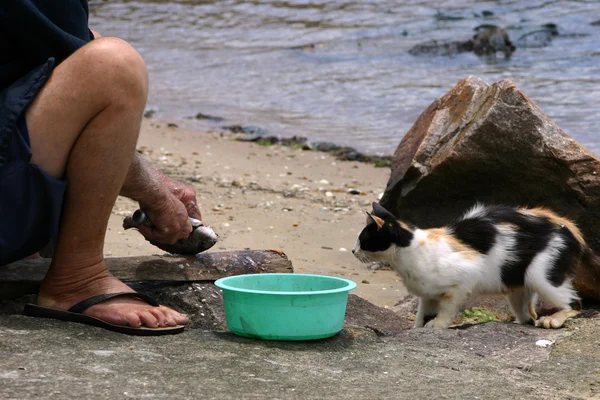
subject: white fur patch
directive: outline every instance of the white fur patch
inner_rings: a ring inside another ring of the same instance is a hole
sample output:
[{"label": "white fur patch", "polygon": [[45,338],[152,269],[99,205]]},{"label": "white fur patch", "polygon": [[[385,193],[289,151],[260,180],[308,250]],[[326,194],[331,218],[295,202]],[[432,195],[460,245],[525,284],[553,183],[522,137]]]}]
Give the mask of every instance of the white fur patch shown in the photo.
[{"label": "white fur patch", "polygon": [[477,203],[463,215],[462,220],[470,218],[479,218],[484,217],[487,213],[487,209],[483,204]]}]

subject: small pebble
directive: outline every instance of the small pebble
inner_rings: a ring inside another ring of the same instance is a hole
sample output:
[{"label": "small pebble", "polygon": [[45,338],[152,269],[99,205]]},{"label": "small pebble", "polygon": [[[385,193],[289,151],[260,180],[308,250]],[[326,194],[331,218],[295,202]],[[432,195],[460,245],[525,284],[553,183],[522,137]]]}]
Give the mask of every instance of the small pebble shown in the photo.
[{"label": "small pebble", "polygon": [[339,250],[339,251],[344,252],[348,251],[347,250],[346,248],[341,247]]}]

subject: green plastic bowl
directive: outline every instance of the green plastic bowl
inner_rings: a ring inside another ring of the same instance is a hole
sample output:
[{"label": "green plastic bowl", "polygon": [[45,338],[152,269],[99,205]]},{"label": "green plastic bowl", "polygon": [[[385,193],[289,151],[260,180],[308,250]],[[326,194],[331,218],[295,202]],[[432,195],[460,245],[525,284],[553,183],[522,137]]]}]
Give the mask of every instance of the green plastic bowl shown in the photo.
[{"label": "green plastic bowl", "polygon": [[348,296],[348,292],[356,287],[355,283],[349,280],[335,277],[305,274],[250,274],[222,278],[216,281],[215,285],[222,289],[227,326],[232,332],[240,336],[270,340],[310,340],[330,337],[342,330],[343,326]]}]

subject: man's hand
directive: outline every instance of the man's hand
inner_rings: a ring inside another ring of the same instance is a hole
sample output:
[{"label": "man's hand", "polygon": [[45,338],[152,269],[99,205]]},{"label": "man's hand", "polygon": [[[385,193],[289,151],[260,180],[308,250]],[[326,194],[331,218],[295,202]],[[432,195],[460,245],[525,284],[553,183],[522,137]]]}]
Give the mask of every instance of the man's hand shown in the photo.
[{"label": "man's hand", "polygon": [[182,202],[170,193],[159,203],[143,206],[143,210],[149,218],[149,224],[145,224],[134,226],[130,216],[125,219],[123,225],[126,229],[135,226],[144,237],[147,239],[166,244],[172,244],[176,242],[180,239],[186,239],[192,231],[192,226],[186,209]]},{"label": "man's hand", "polygon": [[123,223],[125,229],[136,227],[147,239],[166,244],[172,244],[181,239],[187,239],[192,230],[192,226],[189,217],[201,220],[201,214],[197,203],[195,190],[189,186],[172,180],[154,169],[151,165],[136,154],[127,176],[125,183],[121,191],[121,195],[128,197],[139,202],[141,208],[149,218],[151,224],[147,225],[136,226],[130,217],[126,217]]},{"label": "man's hand", "polygon": [[184,184],[180,182],[174,181],[164,176],[161,176],[161,180],[169,190],[185,207],[187,211],[188,216],[202,221],[201,213],[199,207],[197,203],[197,199],[195,190],[190,186]]}]

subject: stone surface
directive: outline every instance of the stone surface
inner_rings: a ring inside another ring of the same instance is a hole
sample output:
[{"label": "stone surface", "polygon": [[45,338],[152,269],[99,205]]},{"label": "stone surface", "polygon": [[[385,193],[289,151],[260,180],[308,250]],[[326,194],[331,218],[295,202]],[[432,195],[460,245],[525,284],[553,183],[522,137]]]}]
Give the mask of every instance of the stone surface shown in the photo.
[{"label": "stone surface", "polygon": [[[465,310],[481,308],[490,312],[497,320],[505,322],[510,322],[514,321],[514,317],[505,296],[488,296],[483,295],[479,296],[472,296],[462,305],[453,322],[453,325],[470,324],[484,321],[470,319]],[[418,298],[412,295],[407,295],[396,304],[392,309],[398,319],[403,321],[402,326],[411,327],[416,315],[418,306]],[[538,317],[543,316],[550,315],[558,310],[546,304],[540,300],[536,308]],[[577,318],[600,318],[600,312],[597,307],[586,307]]]},{"label": "stone surface", "polygon": [[[477,202],[527,206],[546,206],[576,221],[593,250],[600,251],[600,174],[600,159],[567,135],[510,81],[505,80],[489,85],[477,77],[470,77],[461,81],[448,93],[431,104],[401,141],[393,157],[391,175],[381,204],[401,218],[405,218],[423,228],[445,225]],[[576,284],[586,296],[600,299],[600,267],[587,266],[577,274]]]},{"label": "stone surface", "polygon": [[[174,285],[162,283],[144,283],[135,285],[136,290],[155,296],[163,303],[188,313],[191,319],[190,327],[183,334],[166,337],[132,337],[85,325],[21,316],[22,303],[36,300],[33,295],[0,303],[0,399],[94,399],[98,398],[245,399],[365,399],[386,398],[409,399],[442,399],[509,398],[518,394],[518,399],[590,399],[600,397],[600,375],[590,372],[600,370],[600,342],[597,334],[600,324],[598,315],[568,321],[565,329],[551,331],[508,323],[486,323],[445,330],[406,329],[412,322],[409,315],[380,308],[354,295],[349,296],[345,328],[341,333],[330,339],[304,342],[274,342],[240,338],[228,332],[225,324],[221,292],[211,283],[189,283]],[[410,313],[415,301],[407,298],[405,311]],[[547,348],[536,345],[538,339],[551,342]]]},{"label": "stone surface", "polygon": [[[83,325],[21,316],[2,316],[0,322],[0,399],[144,399],[148,398],[191,399],[474,399],[591,399],[600,397],[600,345],[597,334],[600,320],[584,319],[570,321],[564,330],[548,331],[506,323],[486,323],[462,329],[435,330],[413,329],[382,337],[368,330],[349,327],[332,339],[309,342],[270,342],[240,338],[228,333],[219,333],[193,329],[171,337],[130,337]],[[538,339],[553,342],[549,347],[536,346]]]},{"label": "stone surface", "polygon": [[[187,314],[190,319],[189,329],[197,329],[218,332],[228,332],[221,290],[210,282],[183,283],[165,282],[141,282],[130,284],[136,291],[150,295],[162,304]],[[389,310],[377,306],[355,295],[349,294],[345,322],[349,325],[370,330],[380,335],[399,332],[412,326],[412,322],[408,319]],[[35,302],[35,295],[29,294],[13,300],[0,301],[0,316],[22,315],[24,303]]]}]

